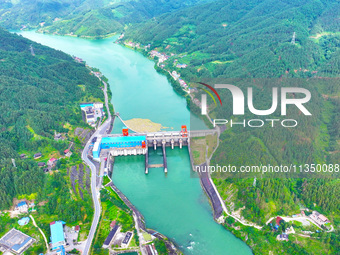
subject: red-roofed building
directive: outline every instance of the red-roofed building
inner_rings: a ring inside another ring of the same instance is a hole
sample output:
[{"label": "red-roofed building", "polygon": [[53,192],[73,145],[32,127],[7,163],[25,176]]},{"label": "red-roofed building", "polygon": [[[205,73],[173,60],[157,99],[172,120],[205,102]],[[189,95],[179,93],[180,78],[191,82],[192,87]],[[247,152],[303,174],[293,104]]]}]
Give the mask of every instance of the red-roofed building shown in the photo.
[{"label": "red-roofed building", "polygon": [[278,225],[279,226],[281,221],[282,221],[284,220],[280,217],[277,217],[276,220],[276,225]]},{"label": "red-roofed building", "polygon": [[76,226],[75,227],[75,231],[78,232],[80,231],[80,226],[78,225]]},{"label": "red-roofed building", "polygon": [[111,229],[112,228],[116,225],[116,221],[112,221],[110,225]]},{"label": "red-roofed building", "polygon": [[50,166],[54,166],[57,160],[56,158],[52,158],[48,160],[48,165]]},{"label": "red-roofed building", "polygon": [[67,148],[64,152],[64,154],[66,157],[70,157],[72,154],[72,152],[68,149]]}]

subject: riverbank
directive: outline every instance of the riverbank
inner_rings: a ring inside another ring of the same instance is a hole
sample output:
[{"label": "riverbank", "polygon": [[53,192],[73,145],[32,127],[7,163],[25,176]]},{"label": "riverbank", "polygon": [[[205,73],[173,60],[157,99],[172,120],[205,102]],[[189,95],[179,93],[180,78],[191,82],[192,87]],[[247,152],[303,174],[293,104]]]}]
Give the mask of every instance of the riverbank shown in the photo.
[{"label": "riverbank", "polygon": [[[113,36],[117,35],[117,32],[111,33],[105,35],[91,36],[80,35],[70,34],[60,34],[56,32],[52,33],[49,33],[49,32],[42,29],[37,29],[39,30],[34,30],[38,33],[52,35],[61,36],[65,36],[79,38],[87,39],[92,40],[104,39],[109,38]],[[37,28],[32,28],[29,30],[35,29]]]}]

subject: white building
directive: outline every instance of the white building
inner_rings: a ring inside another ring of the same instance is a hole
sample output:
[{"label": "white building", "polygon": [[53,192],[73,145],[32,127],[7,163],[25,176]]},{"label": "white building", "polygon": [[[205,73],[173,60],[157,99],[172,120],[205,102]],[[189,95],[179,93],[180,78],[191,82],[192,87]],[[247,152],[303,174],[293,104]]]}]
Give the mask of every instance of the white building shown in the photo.
[{"label": "white building", "polygon": [[99,109],[103,108],[103,103],[99,102],[95,102],[94,104],[93,102],[93,106],[95,109]]},{"label": "white building", "polygon": [[27,213],[28,211],[28,206],[26,202],[25,201],[21,201],[23,202],[18,203],[16,207],[15,206],[15,210],[19,211],[21,213]]}]

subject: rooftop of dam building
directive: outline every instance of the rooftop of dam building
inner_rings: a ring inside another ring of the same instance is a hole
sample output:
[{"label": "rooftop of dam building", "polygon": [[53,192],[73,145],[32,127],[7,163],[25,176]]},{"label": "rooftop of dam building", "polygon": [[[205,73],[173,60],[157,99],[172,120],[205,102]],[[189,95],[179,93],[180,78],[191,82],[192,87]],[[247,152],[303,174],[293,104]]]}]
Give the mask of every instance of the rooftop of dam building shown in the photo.
[{"label": "rooftop of dam building", "polygon": [[[146,148],[146,136],[136,135],[134,136],[123,136],[105,137],[97,138],[92,151],[94,159],[99,160],[101,150],[108,149],[116,150],[125,149],[129,149]],[[145,151],[137,153],[138,152],[132,154],[138,155],[136,154],[145,154]],[[121,155],[128,155],[126,154],[118,154]]]}]

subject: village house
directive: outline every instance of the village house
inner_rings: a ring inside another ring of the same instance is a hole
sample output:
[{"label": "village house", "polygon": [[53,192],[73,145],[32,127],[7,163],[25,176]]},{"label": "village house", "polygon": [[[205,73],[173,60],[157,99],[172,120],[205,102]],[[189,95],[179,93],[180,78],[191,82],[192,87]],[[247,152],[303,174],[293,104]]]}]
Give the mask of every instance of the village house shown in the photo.
[{"label": "village house", "polygon": [[172,72],[172,78],[173,76],[174,80],[177,80],[180,76],[180,74],[179,74],[175,71]]},{"label": "village house", "polygon": [[38,167],[43,167],[47,164],[43,162],[38,162]]},{"label": "village house", "polygon": [[69,149],[65,149],[67,150],[64,150],[64,154],[66,157],[70,157],[72,154],[72,153]]},{"label": "village house", "polygon": [[289,235],[285,233],[283,233],[277,236],[277,240],[282,241],[289,241]]},{"label": "village house", "polygon": [[320,225],[324,225],[328,223],[330,223],[330,220],[329,222],[328,218],[316,211],[313,211],[311,215],[310,214],[310,218],[311,218],[315,221]]},{"label": "village house", "polygon": [[80,226],[78,225],[76,226],[75,227],[75,232],[78,233],[79,233],[80,229]]},{"label": "village house", "polygon": [[49,160],[47,164],[49,164],[47,165],[51,167],[55,166],[57,159],[56,158],[53,158],[49,159]]},{"label": "village house", "polygon": [[26,202],[27,201],[22,201],[20,202],[16,205],[15,210],[20,212],[21,213],[27,213],[28,211],[28,206]]},{"label": "village house", "polygon": [[43,154],[39,152],[39,153],[34,154],[34,159],[37,159],[41,157],[42,155]]},{"label": "village house", "polygon": [[58,141],[59,140],[64,140],[65,139],[62,135],[61,133],[56,133],[55,131],[54,140]]},{"label": "village house", "polygon": [[177,64],[176,67],[179,68],[186,68],[187,66],[187,64]]}]

